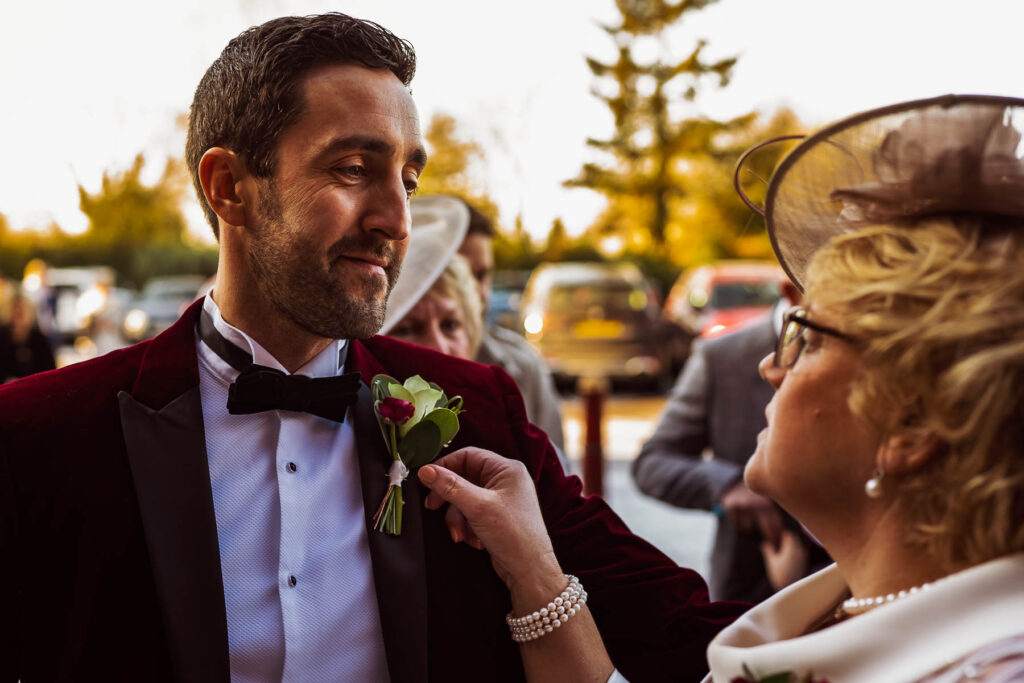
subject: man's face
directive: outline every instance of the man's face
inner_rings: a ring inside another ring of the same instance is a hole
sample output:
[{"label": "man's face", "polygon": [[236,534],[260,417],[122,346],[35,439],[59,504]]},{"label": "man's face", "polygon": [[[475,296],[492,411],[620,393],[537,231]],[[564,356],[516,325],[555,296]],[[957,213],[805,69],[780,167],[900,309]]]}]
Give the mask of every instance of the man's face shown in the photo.
[{"label": "man's face", "polygon": [[300,119],[283,134],[276,150],[275,174],[269,179],[258,181],[259,200],[248,222],[248,260],[259,290],[280,312],[302,329],[324,338],[364,338],[376,333],[383,322],[387,297],[396,280],[408,242],[410,223],[409,200],[426,160],[415,106],[405,86],[391,72],[352,65],[331,65],[313,71],[303,82],[304,106]]},{"label": "man's face", "polygon": [[491,238],[481,233],[472,233],[467,235],[458,252],[467,259],[474,277],[477,280],[484,309],[488,306],[491,290],[494,265]]}]

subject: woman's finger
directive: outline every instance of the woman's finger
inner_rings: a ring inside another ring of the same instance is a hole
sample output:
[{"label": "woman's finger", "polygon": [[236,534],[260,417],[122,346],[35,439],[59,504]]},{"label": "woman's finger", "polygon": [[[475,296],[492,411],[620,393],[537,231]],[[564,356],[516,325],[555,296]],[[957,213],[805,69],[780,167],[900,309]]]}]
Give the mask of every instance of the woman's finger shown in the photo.
[{"label": "woman's finger", "polygon": [[447,510],[445,516],[445,521],[454,542],[467,542],[470,537],[475,538],[466,519],[456,506],[452,505]]}]

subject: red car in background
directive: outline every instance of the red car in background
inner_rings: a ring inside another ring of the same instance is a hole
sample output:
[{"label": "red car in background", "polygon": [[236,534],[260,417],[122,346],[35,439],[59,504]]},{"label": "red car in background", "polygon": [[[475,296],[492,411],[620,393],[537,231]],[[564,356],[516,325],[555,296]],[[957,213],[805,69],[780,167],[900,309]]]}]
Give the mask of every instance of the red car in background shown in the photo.
[{"label": "red car in background", "polygon": [[667,296],[664,308],[665,317],[676,322],[696,336],[711,338],[739,328],[770,310],[781,297],[781,284],[785,278],[784,271],[774,263],[743,261],[722,261],[713,264],[698,266],[681,274]]}]

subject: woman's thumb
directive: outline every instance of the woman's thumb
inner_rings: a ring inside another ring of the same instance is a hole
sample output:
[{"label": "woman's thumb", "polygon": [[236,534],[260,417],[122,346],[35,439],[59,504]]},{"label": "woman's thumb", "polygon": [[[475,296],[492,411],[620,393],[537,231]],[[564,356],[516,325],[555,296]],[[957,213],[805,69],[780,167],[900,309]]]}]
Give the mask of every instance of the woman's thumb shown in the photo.
[{"label": "woman's thumb", "polygon": [[468,502],[472,485],[460,476],[448,469],[437,465],[425,465],[419,469],[418,476],[421,482],[444,500],[457,506],[461,503]]}]

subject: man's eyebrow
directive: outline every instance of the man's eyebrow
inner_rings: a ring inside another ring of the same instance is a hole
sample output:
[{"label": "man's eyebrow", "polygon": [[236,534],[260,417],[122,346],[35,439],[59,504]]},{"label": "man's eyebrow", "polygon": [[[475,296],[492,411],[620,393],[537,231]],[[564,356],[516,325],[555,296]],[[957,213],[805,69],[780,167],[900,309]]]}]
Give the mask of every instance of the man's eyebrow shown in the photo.
[{"label": "man's eyebrow", "polygon": [[[376,137],[357,134],[331,140],[318,151],[315,156],[320,157],[346,151],[361,150],[383,155],[392,155],[396,149],[390,142]],[[408,162],[421,166],[425,166],[427,161],[427,154],[421,147],[417,147],[410,153]]]}]

